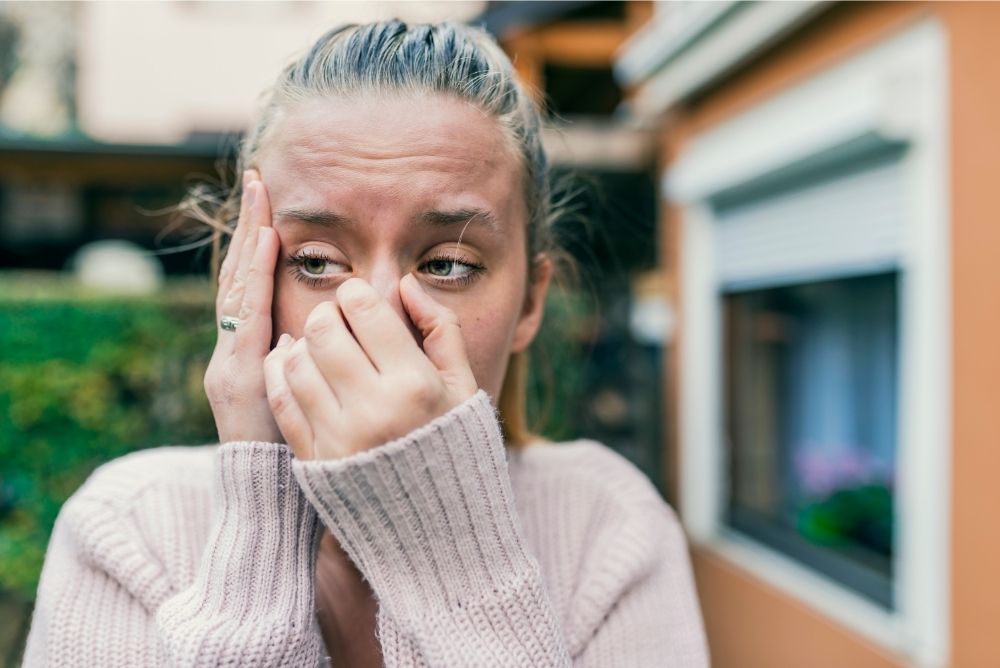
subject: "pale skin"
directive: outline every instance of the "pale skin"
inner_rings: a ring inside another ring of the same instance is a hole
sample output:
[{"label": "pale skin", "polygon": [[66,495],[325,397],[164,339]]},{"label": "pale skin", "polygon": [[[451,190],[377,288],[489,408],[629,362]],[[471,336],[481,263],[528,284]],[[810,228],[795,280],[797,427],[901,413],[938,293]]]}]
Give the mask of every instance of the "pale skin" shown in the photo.
[{"label": "pale skin", "polygon": [[[523,169],[495,118],[466,103],[442,96],[308,100],[285,112],[271,129],[254,167],[244,175],[244,195],[238,224],[220,274],[217,315],[237,315],[242,322],[236,332],[221,331],[204,381],[222,442],[250,440],[287,443],[298,459],[336,459],[364,451],[403,435],[460,404],[481,388],[498,398],[510,354],[527,348],[538,331],[553,265],[543,254],[529,261],[525,248],[526,209],[523,193]],[[381,666],[381,655],[374,633],[377,606],[371,591],[329,532],[321,540],[316,587],[319,622],[335,665]]]}]

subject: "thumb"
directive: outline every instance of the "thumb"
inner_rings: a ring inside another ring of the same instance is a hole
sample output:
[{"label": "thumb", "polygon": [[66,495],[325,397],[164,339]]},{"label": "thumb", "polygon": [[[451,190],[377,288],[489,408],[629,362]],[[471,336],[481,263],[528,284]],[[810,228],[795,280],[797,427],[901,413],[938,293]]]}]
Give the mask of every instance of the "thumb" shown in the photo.
[{"label": "thumb", "polygon": [[471,394],[478,387],[469,365],[460,323],[455,313],[435,300],[423,290],[412,273],[408,273],[400,281],[400,295],[402,303],[412,321],[423,337],[423,350],[432,363],[441,373],[447,383]]}]

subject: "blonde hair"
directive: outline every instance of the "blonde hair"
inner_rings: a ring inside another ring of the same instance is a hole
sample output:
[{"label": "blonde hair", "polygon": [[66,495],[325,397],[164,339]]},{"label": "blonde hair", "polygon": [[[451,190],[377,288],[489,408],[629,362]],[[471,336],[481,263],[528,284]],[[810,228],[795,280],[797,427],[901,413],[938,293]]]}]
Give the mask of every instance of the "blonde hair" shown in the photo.
[{"label": "blonde hair", "polygon": [[[559,207],[553,203],[550,170],[542,144],[540,112],[533,99],[517,80],[511,62],[489,34],[477,28],[451,23],[408,25],[398,19],[361,25],[343,25],[318,38],[305,55],[286,66],[265,96],[264,105],[256,123],[240,146],[236,174],[254,166],[260,149],[278,115],[291,104],[308,99],[396,93],[448,95],[473,104],[495,117],[518,154],[524,173],[524,190],[527,212],[526,247],[529,269],[528,290],[535,279],[536,259],[544,254],[553,261],[557,275],[573,267],[569,256],[557,245],[553,229]],[[519,447],[539,438],[529,429],[527,417],[527,352],[511,354],[497,404],[507,445]],[[218,275],[222,236],[230,234],[236,223],[242,186],[238,183],[223,193],[213,193],[203,186],[192,189],[180,210],[212,227],[212,273]]]}]

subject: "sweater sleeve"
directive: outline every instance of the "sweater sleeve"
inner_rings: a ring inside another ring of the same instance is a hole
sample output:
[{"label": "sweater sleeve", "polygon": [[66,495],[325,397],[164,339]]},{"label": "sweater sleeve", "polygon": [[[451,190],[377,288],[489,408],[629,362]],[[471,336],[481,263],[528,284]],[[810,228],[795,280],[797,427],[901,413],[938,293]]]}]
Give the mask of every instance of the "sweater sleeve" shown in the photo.
[{"label": "sweater sleeve", "polygon": [[514,505],[503,443],[495,410],[482,389],[459,406],[399,439],[341,460],[293,460],[293,471],[309,501],[369,582],[380,604],[379,629],[384,647],[397,648],[384,654],[387,665],[412,662],[415,654],[431,666],[481,665],[502,666],[568,666],[571,662],[566,643],[543,584],[538,562],[527,551]]},{"label": "sweater sleeve", "polygon": [[25,654],[25,666],[100,665],[104,666],[175,665],[317,666],[324,658],[321,639],[314,625],[313,576],[321,524],[291,474],[291,452],[283,444],[227,443],[217,449],[214,460],[213,517],[204,549],[190,576],[181,578],[164,567],[165,556],[152,553],[141,534],[150,527],[135,519],[137,505],[143,505],[165,530],[182,535],[190,518],[182,516],[198,507],[173,494],[142,495],[129,489],[128,474],[149,474],[150,461],[142,461],[142,467],[111,465],[93,478],[64,506],[50,541]]}]

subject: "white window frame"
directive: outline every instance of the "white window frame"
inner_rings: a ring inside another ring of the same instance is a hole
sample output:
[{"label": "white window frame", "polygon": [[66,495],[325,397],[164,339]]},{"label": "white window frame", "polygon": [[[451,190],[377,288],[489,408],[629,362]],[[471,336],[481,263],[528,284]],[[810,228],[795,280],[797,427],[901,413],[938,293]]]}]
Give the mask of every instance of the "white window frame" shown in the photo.
[{"label": "white window frame", "polygon": [[[680,461],[682,517],[693,543],[728,560],[863,637],[920,667],[933,668],[946,665],[950,640],[949,584],[951,412],[950,272],[947,44],[945,31],[934,19],[924,19],[694,138],[663,178],[664,196],[682,207],[681,254]],[[713,233],[717,224],[710,203],[711,196],[811,158],[872,133],[909,146],[902,159],[907,229],[899,263],[899,351],[900,357],[894,574],[895,606],[890,612],[831,579],[726,526],[723,515],[728,487],[723,421],[721,301],[713,263]]]}]

